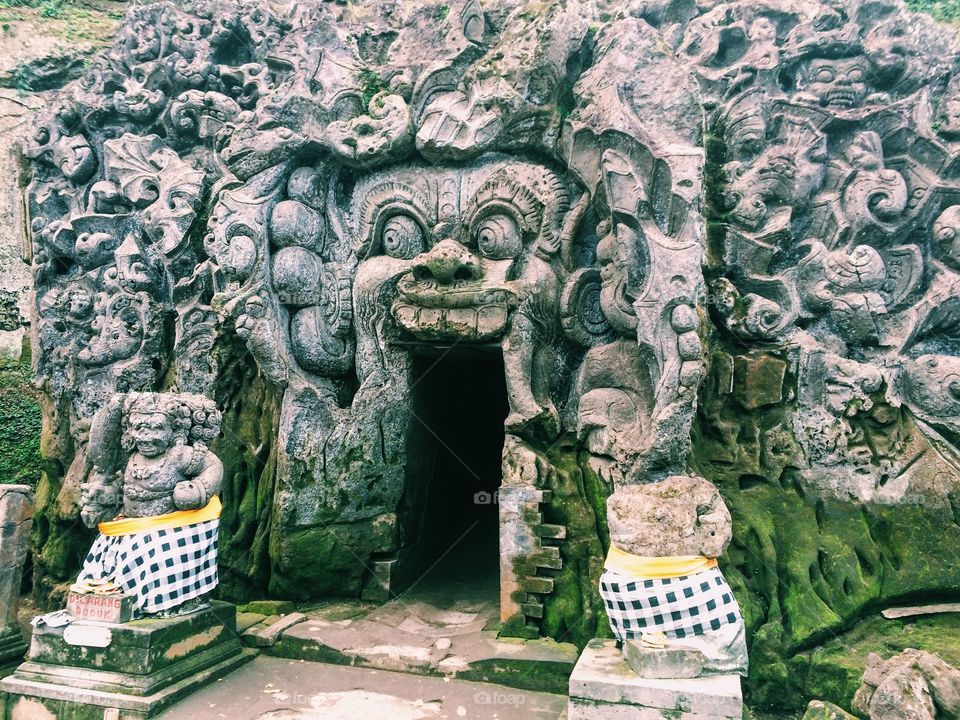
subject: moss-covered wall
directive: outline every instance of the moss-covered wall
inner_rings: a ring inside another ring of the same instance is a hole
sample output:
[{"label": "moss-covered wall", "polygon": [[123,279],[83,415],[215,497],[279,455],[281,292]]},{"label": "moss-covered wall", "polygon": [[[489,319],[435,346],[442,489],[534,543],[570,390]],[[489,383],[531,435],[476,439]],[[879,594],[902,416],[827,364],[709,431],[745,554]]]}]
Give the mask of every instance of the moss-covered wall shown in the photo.
[{"label": "moss-covered wall", "polygon": [[[754,704],[780,710],[801,707],[812,697],[827,698],[848,707],[862,674],[866,653],[842,652],[846,633],[866,619],[880,638],[895,633],[892,623],[875,618],[881,608],[914,600],[960,597],[960,566],[952,549],[960,546],[959,505],[936,507],[906,504],[893,506],[855,504],[806,496],[797,479],[802,458],[791,428],[794,388],[788,371],[784,386],[781,400],[757,407],[745,396],[721,391],[729,382],[720,378],[730,361],[719,354],[713,358],[712,373],[702,388],[699,414],[694,433],[696,469],[719,487],[733,515],[734,539],[722,566],[743,610],[751,648],[751,670],[747,686]],[[900,413],[882,431],[909,434],[918,432],[908,414]],[[767,353],[753,356],[760,361],[780,362],[784,356]],[[843,668],[859,668],[859,674]]]},{"label": "moss-covered wall", "polygon": [[613,490],[588,467],[588,453],[577,448],[572,437],[567,436],[546,452],[551,468],[544,479],[544,488],[550,491],[549,499],[542,511],[545,523],[563,525],[566,529],[566,538],[558,543],[564,567],[550,573],[554,580],[553,592],[544,596],[544,612],[541,624],[541,633],[562,642],[571,642],[582,648],[593,636],[612,637],[597,589],[609,543],[606,521],[605,500]]},{"label": "moss-covered wall", "polygon": [[40,439],[42,419],[37,392],[31,382],[29,346],[19,361],[0,360],[0,483],[24,484],[36,487],[41,474]]}]

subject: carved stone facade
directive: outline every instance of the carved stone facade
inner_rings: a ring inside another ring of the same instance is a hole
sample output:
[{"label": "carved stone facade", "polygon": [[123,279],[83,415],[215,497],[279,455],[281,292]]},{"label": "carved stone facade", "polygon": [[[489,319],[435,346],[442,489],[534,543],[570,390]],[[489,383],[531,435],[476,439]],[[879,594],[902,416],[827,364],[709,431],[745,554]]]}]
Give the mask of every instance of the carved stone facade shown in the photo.
[{"label": "carved stone facade", "polygon": [[[224,409],[225,522],[237,540],[222,556],[239,591],[308,597],[331,591],[356,594],[416,548],[428,491],[416,400],[426,364],[470,349],[500,358],[507,397],[500,529],[512,528],[501,563],[504,617],[521,632],[552,631],[591,613],[587,587],[594,587],[606,541],[602,502],[614,487],[698,472],[716,483],[732,511],[737,546],[738,490],[763,473],[773,482],[789,467],[803,496],[853,504],[917,504],[947,510],[960,485],[956,447],[960,424],[960,223],[958,51],[953,35],[890,0],[839,5],[771,0],[717,4],[568,2],[427,4],[198,2],[181,6],[163,2],[131,8],[116,43],[39,123],[23,148],[33,176],[27,191],[36,289],[37,372],[48,394],[46,454],[51,463],[43,544],[68,534],[68,503],[90,471],[88,421],[117,392],[172,390],[209,395]],[[558,587],[578,601],[549,608]],[[744,610],[753,629],[770,618]],[[739,459],[755,449],[756,469]]]}]

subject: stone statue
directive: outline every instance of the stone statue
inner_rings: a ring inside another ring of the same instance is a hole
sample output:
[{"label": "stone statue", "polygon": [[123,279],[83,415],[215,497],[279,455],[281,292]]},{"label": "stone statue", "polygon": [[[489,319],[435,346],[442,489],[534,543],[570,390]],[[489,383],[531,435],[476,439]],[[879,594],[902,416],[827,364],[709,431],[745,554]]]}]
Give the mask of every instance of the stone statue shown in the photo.
[{"label": "stone statue", "polygon": [[[96,415],[90,430],[90,455],[94,464],[88,480],[82,487],[80,515],[87,527],[99,527],[101,532],[86,558],[74,590],[100,592],[107,590],[135,596],[134,608],[144,613],[169,612],[203,596],[217,585],[217,539],[222,463],[206,446],[219,434],[220,414],[211,400],[197,395],[169,393],[132,393],[115,397]],[[150,571],[145,578],[139,572],[145,564]]]},{"label": "stone statue", "polygon": [[[606,502],[611,544],[599,588],[613,633],[624,646],[624,656],[635,671],[648,677],[695,677],[703,673],[747,673],[747,652],[745,630],[740,608],[716,561],[729,544],[732,536],[731,516],[717,489],[703,478],[692,476],[673,476],[653,484],[620,487]],[[672,661],[658,660],[656,655],[675,655]]]}]

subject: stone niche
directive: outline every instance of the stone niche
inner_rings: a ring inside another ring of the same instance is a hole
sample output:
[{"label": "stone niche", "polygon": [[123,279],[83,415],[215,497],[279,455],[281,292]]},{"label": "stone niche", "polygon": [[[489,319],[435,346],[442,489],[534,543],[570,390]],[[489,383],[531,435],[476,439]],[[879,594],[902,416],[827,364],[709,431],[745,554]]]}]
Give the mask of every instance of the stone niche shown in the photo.
[{"label": "stone niche", "polygon": [[[116,392],[170,390],[207,394],[224,410],[224,433],[213,447],[225,463],[221,592],[230,597],[316,598],[334,594],[385,598],[411,584],[450,547],[499,577],[503,631],[585,642],[606,623],[594,592],[608,541],[603,503],[614,487],[695,472],[717,485],[733,515],[734,539],[725,568],[756,646],[783,665],[869,608],[907,595],[960,588],[960,569],[935,548],[956,546],[960,420],[960,79],[955,34],[889,0],[827,4],[773,0],[728,3],[564,1],[552,3],[205,2],[132,6],[115,42],[35,125],[22,147],[35,284],[32,331],[36,372],[45,394],[44,468],[37,508],[35,588],[46,599],[74,572],[90,538],[78,536],[74,500],[90,470],[87,429],[91,416]],[[929,555],[921,569],[903,559]]]}]

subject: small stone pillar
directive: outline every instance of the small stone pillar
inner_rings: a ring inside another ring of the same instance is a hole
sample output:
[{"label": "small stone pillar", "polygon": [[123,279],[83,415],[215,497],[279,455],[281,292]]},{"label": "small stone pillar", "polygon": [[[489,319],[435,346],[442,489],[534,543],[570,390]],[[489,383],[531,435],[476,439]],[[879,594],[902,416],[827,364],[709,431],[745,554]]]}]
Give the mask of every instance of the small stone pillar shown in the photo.
[{"label": "small stone pillar", "polygon": [[28,547],[28,541],[32,524],[33,500],[31,487],[23,485],[0,485],[0,582],[0,665],[21,660],[27,648],[17,621],[17,612],[24,562]]}]

